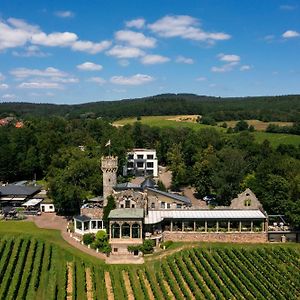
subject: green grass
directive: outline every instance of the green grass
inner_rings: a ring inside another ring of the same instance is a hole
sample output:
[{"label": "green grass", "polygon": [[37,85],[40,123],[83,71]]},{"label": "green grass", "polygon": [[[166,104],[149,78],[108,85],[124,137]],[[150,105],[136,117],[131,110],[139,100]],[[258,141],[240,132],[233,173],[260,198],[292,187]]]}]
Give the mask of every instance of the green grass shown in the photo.
[{"label": "green grass", "polygon": [[[143,124],[150,126],[158,127],[163,128],[167,127],[176,128],[189,128],[195,130],[199,130],[207,128],[213,128],[220,132],[226,134],[226,129],[218,126],[213,126],[196,123],[186,122],[180,121],[182,122],[171,120],[167,120],[175,116],[143,116],[140,121]],[[254,131],[253,134],[257,142],[261,143],[265,140],[269,140],[272,146],[276,147],[281,144],[288,144],[296,146],[300,145],[300,136],[288,134],[270,133],[259,131]],[[118,126],[122,126],[128,124],[133,124],[138,120],[135,118],[124,118],[113,123]]]}]

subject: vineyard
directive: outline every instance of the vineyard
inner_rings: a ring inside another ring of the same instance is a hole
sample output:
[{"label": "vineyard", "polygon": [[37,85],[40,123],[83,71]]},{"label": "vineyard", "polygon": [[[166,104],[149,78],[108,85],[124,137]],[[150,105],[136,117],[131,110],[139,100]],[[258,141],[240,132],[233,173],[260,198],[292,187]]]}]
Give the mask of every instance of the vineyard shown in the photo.
[{"label": "vineyard", "polygon": [[30,236],[18,235],[3,235],[0,240],[0,299],[97,299],[228,299],[300,299],[300,248],[296,246],[219,246],[195,248],[182,251],[159,260],[148,261],[144,266],[109,266],[97,261],[72,254],[59,245]]}]

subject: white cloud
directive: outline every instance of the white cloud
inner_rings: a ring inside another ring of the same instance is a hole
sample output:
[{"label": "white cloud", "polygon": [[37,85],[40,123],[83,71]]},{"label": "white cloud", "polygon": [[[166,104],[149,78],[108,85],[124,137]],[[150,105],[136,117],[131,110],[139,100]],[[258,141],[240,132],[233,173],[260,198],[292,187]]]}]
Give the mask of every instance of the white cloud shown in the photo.
[{"label": "white cloud", "polygon": [[[37,26],[31,25],[20,19],[11,18],[6,21],[0,21],[0,51],[6,49],[24,46],[27,44],[40,45],[50,47],[69,47],[75,51],[81,51],[86,52],[91,54],[95,54],[100,52],[110,47],[111,43],[110,41],[106,41],[96,42],[80,40],[76,34],[72,32],[53,32],[48,34],[44,32]],[[16,52],[15,54],[17,55],[20,53]]]},{"label": "white cloud", "polygon": [[271,35],[266,35],[264,38],[265,41],[270,42],[273,40],[274,40],[275,36],[276,35],[272,35],[270,34]]},{"label": "white cloud", "polygon": [[233,70],[235,66],[239,65],[240,61],[240,56],[233,54],[225,54],[221,53],[217,55],[218,59],[222,62],[226,62],[225,64],[219,67],[213,66],[211,69],[212,72],[220,73],[229,72]]},{"label": "white cloud", "polygon": [[118,62],[120,66],[125,67],[129,66],[129,64],[130,64],[128,60],[124,59],[119,60]]},{"label": "white cloud", "polygon": [[86,80],[89,82],[91,82],[96,83],[100,85],[104,85],[102,84],[106,83],[106,80],[100,77],[92,77]]},{"label": "white cloud", "polygon": [[58,83],[52,82],[41,82],[37,81],[39,82],[23,82],[17,86],[20,88],[25,89],[61,89],[64,87]]},{"label": "white cloud", "polygon": [[4,94],[4,95],[0,97],[1,98],[4,100],[12,100],[16,98],[16,95],[12,94]]},{"label": "white cloud", "polygon": [[229,72],[233,70],[236,65],[238,65],[238,62],[233,62],[226,64],[220,67],[213,66],[211,69],[212,72],[220,73]]},{"label": "white cloud", "polygon": [[5,78],[5,77],[0,71],[0,81],[4,80]]},{"label": "white cloud", "polygon": [[188,58],[180,55],[181,56],[177,56],[176,61],[178,63],[190,64],[194,64],[194,60],[192,58]]},{"label": "white cloud", "polygon": [[155,38],[147,37],[142,33],[129,30],[120,30],[115,33],[115,39],[120,42],[124,42],[129,44],[129,45],[134,47],[149,48],[154,48],[156,45],[156,40]]},{"label": "white cloud", "polygon": [[129,21],[126,22],[126,27],[131,27],[129,28],[133,27],[139,29],[143,28],[145,24],[145,19],[141,18],[137,18],[139,19],[136,19]]},{"label": "white cloud", "polygon": [[200,25],[198,19],[192,17],[187,15],[176,15],[174,16],[166,16],[160,19],[154,23],[147,26],[151,29],[151,30],[160,36],[168,38],[175,37],[180,37],[184,39],[188,39],[198,41],[205,41],[211,43],[218,40],[227,40],[231,38],[231,35],[221,32],[206,32],[200,28]]},{"label": "white cloud", "polygon": [[244,65],[240,67],[240,71],[247,71],[251,69],[252,67],[249,65]]},{"label": "white cloud", "polygon": [[285,38],[290,38],[299,37],[300,35],[300,33],[296,31],[290,30],[288,30],[282,34],[282,37]]},{"label": "white cloud", "polygon": [[207,78],[203,76],[199,76],[201,77],[196,78],[196,81],[206,81],[207,79]]},{"label": "white cloud", "polygon": [[297,9],[297,6],[295,5],[280,5],[280,9],[282,10],[291,11]]},{"label": "white cloud", "polygon": [[7,89],[10,87],[8,85],[3,83],[4,84],[0,84],[0,89]]},{"label": "white cloud", "polygon": [[171,60],[167,57],[159,55],[147,55],[141,58],[141,62],[146,65],[155,64],[159,64],[164,63],[169,61]]},{"label": "white cloud", "polygon": [[91,54],[95,54],[99,53],[103,51],[111,46],[111,42],[106,40],[96,43],[89,41],[85,41],[79,40],[75,42],[74,42],[71,47],[73,51],[79,51],[86,52]]},{"label": "white cloud", "polygon": [[78,38],[78,37],[75,33],[69,32],[56,32],[48,34],[47,34],[43,32],[39,32],[41,33],[34,34],[31,39],[31,43],[35,44],[52,47],[58,47],[56,46],[63,47],[67,47],[72,45]]},{"label": "white cloud", "polygon": [[53,14],[56,15],[57,17],[64,18],[70,18],[74,17],[75,14],[71,11],[57,11]]},{"label": "white cloud", "polygon": [[98,64],[96,64],[92,62],[86,62],[84,63],[83,63],[79,65],[77,65],[77,67],[79,70],[86,71],[99,71],[103,69],[103,66]]},{"label": "white cloud", "polygon": [[151,76],[142,74],[137,74],[129,77],[119,76],[114,76],[110,78],[111,83],[121,85],[140,85],[148,83],[154,80],[155,79]]},{"label": "white cloud", "polygon": [[113,48],[106,52],[106,54],[110,56],[114,56],[118,58],[133,58],[142,56],[146,53],[140,49],[135,47],[129,47],[117,45],[113,47]]},{"label": "white cloud", "polygon": [[54,82],[67,83],[78,83],[79,81],[79,79],[74,77],[63,78],[61,77],[51,77],[50,80]]},{"label": "white cloud", "polygon": [[49,53],[47,53],[40,50],[38,46],[34,45],[29,45],[31,46],[25,47],[23,52],[18,51],[14,51],[11,53],[15,56],[20,57],[46,57],[52,55]]},{"label": "white cloud", "polygon": [[49,67],[43,70],[37,69],[19,68],[13,69],[10,73],[17,78],[25,78],[33,76],[44,77],[64,77],[68,76],[68,74],[58,69],[51,67]]},{"label": "white cloud", "polygon": [[226,54],[226,55],[221,53],[221,54],[218,55],[218,59],[219,57],[220,61],[229,62],[239,62],[240,60],[240,56],[232,54]]}]

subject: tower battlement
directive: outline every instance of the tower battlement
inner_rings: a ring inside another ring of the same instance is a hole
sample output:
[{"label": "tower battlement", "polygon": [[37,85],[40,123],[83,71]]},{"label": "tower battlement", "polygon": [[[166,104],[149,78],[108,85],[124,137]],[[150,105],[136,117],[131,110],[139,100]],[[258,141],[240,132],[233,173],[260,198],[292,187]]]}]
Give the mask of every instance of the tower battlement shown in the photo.
[{"label": "tower battlement", "polygon": [[101,159],[101,169],[103,173],[106,172],[116,172],[118,168],[118,157],[116,156],[103,156]]}]

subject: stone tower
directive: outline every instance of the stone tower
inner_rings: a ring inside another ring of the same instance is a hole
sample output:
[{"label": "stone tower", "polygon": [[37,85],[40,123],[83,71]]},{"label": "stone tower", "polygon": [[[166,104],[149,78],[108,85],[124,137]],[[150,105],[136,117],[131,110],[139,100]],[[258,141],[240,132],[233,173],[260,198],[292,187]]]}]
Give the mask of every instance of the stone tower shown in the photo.
[{"label": "stone tower", "polygon": [[107,197],[112,194],[113,188],[117,183],[117,177],[118,161],[118,157],[116,156],[107,156],[101,158],[101,169],[103,173],[103,188],[104,206],[108,205],[107,204]]}]

